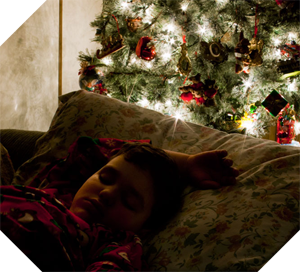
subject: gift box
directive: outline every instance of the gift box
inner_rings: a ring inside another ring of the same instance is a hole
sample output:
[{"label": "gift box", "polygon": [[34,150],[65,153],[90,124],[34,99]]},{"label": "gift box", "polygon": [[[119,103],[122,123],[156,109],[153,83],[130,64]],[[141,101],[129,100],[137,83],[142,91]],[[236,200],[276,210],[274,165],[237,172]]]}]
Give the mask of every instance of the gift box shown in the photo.
[{"label": "gift box", "polygon": [[295,121],[291,119],[286,119],[282,116],[280,116],[277,121],[277,142],[281,144],[291,144],[293,139],[295,138],[295,131],[294,129]]},{"label": "gift box", "polygon": [[276,90],[273,90],[265,99],[262,103],[262,105],[272,116],[276,117],[280,112],[288,103],[284,98],[284,97],[279,94]]}]

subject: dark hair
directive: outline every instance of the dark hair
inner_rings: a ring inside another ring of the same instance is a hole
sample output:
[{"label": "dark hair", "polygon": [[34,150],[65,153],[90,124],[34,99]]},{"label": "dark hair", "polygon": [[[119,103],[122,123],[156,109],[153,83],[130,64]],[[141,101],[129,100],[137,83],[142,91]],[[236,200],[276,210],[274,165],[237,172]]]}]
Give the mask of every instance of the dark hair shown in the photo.
[{"label": "dark hair", "polygon": [[111,159],[123,154],[125,160],[139,167],[143,170],[148,172],[152,178],[154,190],[154,205],[150,216],[143,227],[146,229],[158,229],[166,225],[181,207],[181,194],[183,189],[183,185],[180,181],[178,168],[175,162],[167,154],[164,150],[154,147],[148,143],[132,142],[128,143],[125,143],[121,149]]}]

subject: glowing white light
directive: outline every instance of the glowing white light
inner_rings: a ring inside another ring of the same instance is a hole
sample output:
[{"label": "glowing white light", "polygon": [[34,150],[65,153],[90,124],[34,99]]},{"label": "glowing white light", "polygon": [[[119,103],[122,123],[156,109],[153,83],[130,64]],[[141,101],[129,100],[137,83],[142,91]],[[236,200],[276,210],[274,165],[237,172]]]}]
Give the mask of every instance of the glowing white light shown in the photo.
[{"label": "glowing white light", "polygon": [[151,6],[149,6],[146,10],[146,14],[147,16],[151,16],[152,11],[153,13],[154,6],[152,3]]},{"label": "glowing white light", "polygon": [[181,5],[181,9],[184,11],[186,11],[188,7],[188,3],[184,3]]},{"label": "glowing white light", "polygon": [[199,26],[198,31],[199,34],[203,35],[207,30],[205,26]]},{"label": "glowing white light", "polygon": [[288,35],[290,40],[292,40],[296,39],[297,36],[296,33],[290,32],[289,35]]},{"label": "glowing white light", "polygon": [[293,82],[288,85],[288,91],[295,91],[296,89],[296,82],[294,78]]},{"label": "glowing white light", "polygon": [[277,49],[275,55],[277,58],[281,58],[281,50],[279,49]]},{"label": "glowing white light", "polygon": [[111,58],[109,57],[104,57],[106,58],[102,58],[104,59],[102,60],[105,65],[107,65],[107,66],[112,64],[113,62]]},{"label": "glowing white light", "polygon": [[146,10],[145,15],[143,19],[143,22],[147,23],[151,23],[154,16],[153,15],[154,6],[152,3],[151,6],[149,6]]},{"label": "glowing white light", "polygon": [[125,10],[129,8],[129,3],[127,1],[123,1],[121,4],[122,9]]},{"label": "glowing white light", "polygon": [[169,42],[171,45],[175,43],[175,39],[173,38],[172,37],[169,41]]},{"label": "glowing white light", "polygon": [[281,43],[280,39],[276,38],[273,40],[274,45],[277,46]]},{"label": "glowing white light", "polygon": [[167,52],[165,52],[162,56],[163,60],[166,61],[170,59],[171,57],[171,53]]},{"label": "glowing white light", "polygon": [[155,110],[159,110],[162,105],[160,102],[156,103],[154,106]]},{"label": "glowing white light", "polygon": [[145,65],[148,69],[152,68],[153,64],[152,66],[152,62],[146,62]]},{"label": "glowing white light", "polygon": [[167,30],[170,32],[174,32],[175,28],[175,27],[174,23],[169,23],[167,26]]},{"label": "glowing white light", "polygon": [[132,59],[130,61],[131,64],[135,64],[137,60],[135,57],[132,57]]},{"label": "glowing white light", "polygon": [[294,129],[295,135],[296,135],[300,134],[300,122],[296,121],[295,120]]},{"label": "glowing white light", "polygon": [[241,123],[241,127],[246,128],[248,130],[252,128],[253,126],[254,125],[252,120],[242,120]]},{"label": "glowing white light", "polygon": [[149,104],[149,100],[148,102],[147,98],[143,98],[140,102],[141,106],[144,107],[148,106]]},{"label": "glowing white light", "polygon": [[175,112],[174,116],[177,120],[182,118],[182,116],[179,112]]},{"label": "glowing white light", "polygon": [[246,80],[243,82],[245,87],[248,89],[249,88],[253,85],[253,83],[251,79],[247,79],[249,80]]},{"label": "glowing white light", "polygon": [[213,36],[212,30],[211,28],[209,19],[208,19],[205,17],[203,17],[202,20],[203,20],[201,25],[198,25],[198,31],[197,29],[198,34],[208,36]]},{"label": "glowing white light", "polygon": [[172,104],[171,100],[169,99],[168,99],[165,104],[167,106],[171,106]]}]

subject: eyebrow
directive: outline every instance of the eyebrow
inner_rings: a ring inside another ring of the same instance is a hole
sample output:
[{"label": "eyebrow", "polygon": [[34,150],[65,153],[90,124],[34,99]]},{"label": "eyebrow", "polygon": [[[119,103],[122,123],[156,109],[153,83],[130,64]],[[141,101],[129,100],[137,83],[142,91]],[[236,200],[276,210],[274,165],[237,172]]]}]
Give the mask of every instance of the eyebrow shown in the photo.
[{"label": "eyebrow", "polygon": [[[145,205],[144,200],[144,198],[133,186],[126,184],[124,187],[126,191],[132,194],[139,202],[143,210]],[[116,176],[120,176],[120,172],[112,166],[108,165],[104,167],[112,174]]]}]

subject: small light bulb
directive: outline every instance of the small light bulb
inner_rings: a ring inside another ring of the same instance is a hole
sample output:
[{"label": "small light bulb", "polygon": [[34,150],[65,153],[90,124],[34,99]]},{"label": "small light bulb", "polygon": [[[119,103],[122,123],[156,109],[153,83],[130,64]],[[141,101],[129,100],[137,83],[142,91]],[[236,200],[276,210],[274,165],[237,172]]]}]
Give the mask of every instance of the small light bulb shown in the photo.
[{"label": "small light bulb", "polygon": [[205,26],[199,26],[198,33],[202,35],[204,34],[207,30]]},{"label": "small light bulb", "polygon": [[161,108],[161,103],[159,102],[154,105],[155,110],[159,110],[160,106]]},{"label": "small light bulb", "polygon": [[163,54],[162,57],[164,61],[166,61],[170,59],[171,58],[171,54],[168,52],[167,52]]},{"label": "small light bulb", "polygon": [[173,38],[172,37],[169,41],[169,42],[171,45],[175,43],[175,39]]},{"label": "small light bulb", "polygon": [[178,112],[177,111],[174,115],[174,116],[177,120],[182,118],[182,115]]},{"label": "small light bulb", "polygon": [[174,24],[173,23],[169,23],[167,26],[168,31],[170,32],[174,32],[175,28]]},{"label": "small light bulb", "polygon": [[103,59],[103,63],[107,65],[113,64],[112,63],[112,59],[110,57],[106,57]]},{"label": "small light bulb", "polygon": [[281,56],[281,50],[279,49],[277,49],[275,55],[276,57],[280,58]]},{"label": "small light bulb", "polygon": [[282,42],[277,38],[275,38],[274,41],[273,41],[275,46],[277,46]]},{"label": "small light bulb", "polygon": [[145,66],[149,69],[151,69],[153,65],[152,66],[152,62],[146,62]]},{"label": "small light bulb", "polygon": [[288,85],[288,91],[292,91],[296,90],[296,83],[295,78],[292,83]]},{"label": "small light bulb", "polygon": [[130,62],[132,64],[136,63],[137,59],[134,57],[133,57]]},{"label": "small light bulb", "polygon": [[289,40],[294,40],[296,38],[296,34],[292,32],[290,32],[289,35]]},{"label": "small light bulb", "polygon": [[169,99],[168,99],[165,104],[167,105],[165,106],[171,106],[172,104],[171,100]]},{"label": "small light bulb", "polygon": [[188,7],[188,3],[184,3],[181,5],[181,9],[184,11],[186,11]]},{"label": "small light bulb", "polygon": [[242,120],[241,123],[241,127],[243,127],[247,129],[251,129],[253,126],[253,121],[249,120]]},{"label": "small light bulb", "polygon": [[300,122],[296,121],[295,120],[294,129],[296,135],[300,134]]},{"label": "small light bulb", "polygon": [[121,4],[122,9],[124,10],[129,8],[129,3],[127,1],[123,1]]},{"label": "small light bulb", "polygon": [[248,81],[244,81],[244,85],[246,88],[250,88],[251,87],[253,83],[252,84],[251,80],[246,80]]},{"label": "small light bulb", "polygon": [[140,102],[141,106],[144,107],[148,106],[149,104],[149,100],[148,102],[147,98],[143,98]]}]

